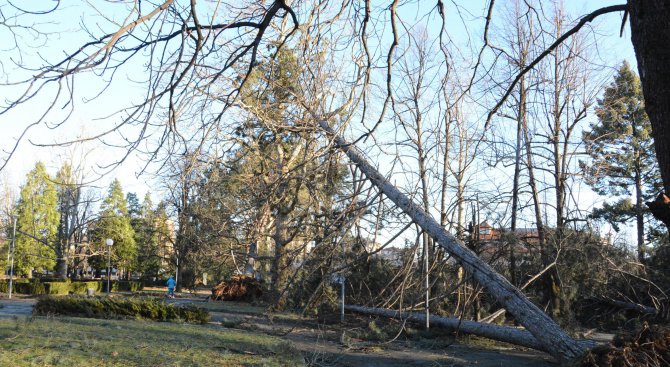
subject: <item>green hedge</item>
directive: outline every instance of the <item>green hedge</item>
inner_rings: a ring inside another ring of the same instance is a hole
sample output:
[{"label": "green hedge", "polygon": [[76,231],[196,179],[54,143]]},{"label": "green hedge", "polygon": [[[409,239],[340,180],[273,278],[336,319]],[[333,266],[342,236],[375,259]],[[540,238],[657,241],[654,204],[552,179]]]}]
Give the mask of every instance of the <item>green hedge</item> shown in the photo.
[{"label": "green hedge", "polygon": [[[12,287],[12,292],[18,294],[25,294],[42,295],[46,293],[45,285],[37,280],[19,279],[14,279]],[[7,293],[9,292],[9,280],[4,280],[0,282],[0,292]]]},{"label": "green hedge", "polygon": [[70,283],[68,282],[46,282],[44,283],[46,294],[53,295],[65,295],[69,294],[70,287]]},{"label": "green hedge", "polygon": [[103,288],[102,282],[98,281],[78,281],[70,283],[69,292],[76,294],[86,294],[88,289],[92,289],[96,292],[102,292]]},{"label": "green hedge", "polygon": [[[13,292],[19,294],[44,295],[44,294],[53,295],[82,294],[86,294],[88,289],[92,289],[96,292],[106,292],[107,286],[107,281],[78,281],[62,280],[43,282],[36,279],[31,280],[25,279],[16,279],[13,283]],[[112,292],[125,291],[135,292],[140,291],[144,288],[143,283],[138,281],[115,281],[111,283]],[[0,282],[0,292],[5,293],[9,292],[9,281],[4,280]]]},{"label": "green hedge", "polygon": [[207,311],[193,306],[177,306],[166,303],[162,299],[152,298],[121,298],[99,297],[85,297],[75,295],[64,297],[44,297],[38,300],[32,312],[37,315],[60,315],[99,318],[128,318],[147,319],[159,321],[166,321],[177,320],[195,323],[205,323],[209,321],[209,315]]}]

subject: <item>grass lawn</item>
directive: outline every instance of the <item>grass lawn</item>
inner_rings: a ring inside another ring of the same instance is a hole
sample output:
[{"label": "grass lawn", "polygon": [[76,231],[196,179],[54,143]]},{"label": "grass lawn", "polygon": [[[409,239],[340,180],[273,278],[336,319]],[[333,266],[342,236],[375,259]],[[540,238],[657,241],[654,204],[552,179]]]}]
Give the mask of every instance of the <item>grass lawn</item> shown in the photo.
[{"label": "grass lawn", "polygon": [[129,320],[103,320],[64,317],[60,318],[5,319],[0,321],[0,366],[283,366],[295,366],[304,364],[302,357],[290,344],[274,337],[237,330],[226,329],[210,325],[198,325]]}]

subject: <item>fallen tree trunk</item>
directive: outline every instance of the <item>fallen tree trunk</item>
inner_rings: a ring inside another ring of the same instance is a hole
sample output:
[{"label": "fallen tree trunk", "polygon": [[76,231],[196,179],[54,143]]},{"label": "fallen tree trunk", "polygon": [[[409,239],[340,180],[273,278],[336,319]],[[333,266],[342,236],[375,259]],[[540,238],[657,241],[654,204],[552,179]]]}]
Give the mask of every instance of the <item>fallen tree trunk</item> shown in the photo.
[{"label": "fallen tree trunk", "polygon": [[[507,327],[468,320],[430,315],[431,324],[451,329],[457,330],[466,334],[471,334],[530,348],[546,352],[551,354],[551,350],[547,350],[531,333],[526,330],[511,327]],[[362,314],[409,320],[424,323],[426,318],[425,314],[419,313],[401,312],[394,310],[351,305],[346,305],[345,310]]]},{"label": "fallen tree trunk", "polygon": [[[532,277],[523,284],[518,290],[523,290],[544,274],[554,266],[556,265],[556,262],[554,261]],[[490,323],[495,321],[499,317],[505,313],[505,309],[499,309],[483,319],[479,320],[479,322],[486,323]]]},{"label": "fallen tree trunk", "polygon": [[549,317],[508,281],[494,270],[454,236],[445,230],[437,221],[391,183],[378,171],[373,167],[356,147],[345,140],[330,127],[327,121],[313,115],[317,120],[320,127],[334,143],[366,176],[373,184],[428,234],[469,272],[477,282],[509,312],[522,325],[536,338],[542,350],[548,351],[553,357],[563,361],[575,359],[584,353],[593,344],[577,341],[568,335]]},{"label": "fallen tree trunk", "polygon": [[643,314],[650,314],[654,315],[658,314],[659,310],[653,307],[635,303],[616,300],[613,299],[601,298],[602,301],[617,307],[621,309],[630,310],[636,311]]}]

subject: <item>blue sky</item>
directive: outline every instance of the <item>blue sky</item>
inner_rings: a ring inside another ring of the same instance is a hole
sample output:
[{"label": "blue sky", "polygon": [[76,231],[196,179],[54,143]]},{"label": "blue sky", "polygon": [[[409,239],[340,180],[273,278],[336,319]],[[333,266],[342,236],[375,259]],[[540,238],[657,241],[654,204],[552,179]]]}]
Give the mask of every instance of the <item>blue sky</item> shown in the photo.
[{"label": "blue sky", "polygon": [[[113,125],[119,118],[105,118],[112,113],[134,101],[143,98],[143,88],[127,80],[142,80],[142,59],[137,59],[132,67],[124,69],[128,74],[114,75],[115,80],[100,98],[87,102],[107,85],[96,75],[86,75],[77,79],[75,107],[65,123],[57,129],[40,126],[29,131],[28,138],[23,141],[5,169],[1,172],[14,186],[18,186],[37,160],[42,160],[54,172],[72,149],[86,153],[91,179],[106,171],[100,167],[112,162],[123,153],[121,149],[106,147],[99,141],[75,148],[38,147],[31,145],[30,141],[44,144],[67,141],[78,136],[93,135]],[[124,5],[105,2],[90,2],[100,7],[95,9],[86,6],[81,2],[64,2],[65,6],[56,18],[48,18],[47,29],[66,31],[50,34],[45,38],[25,38],[21,40],[35,47],[23,50],[23,63],[30,65],[41,65],[41,58],[50,59],[61,57],[64,51],[71,51],[88,38],[80,25],[84,23],[90,27],[105,24],[103,15],[121,22],[125,14]],[[616,13],[600,17],[592,24],[598,47],[595,51],[596,59],[592,61],[603,65],[606,75],[608,68],[614,68],[624,59],[635,65],[628,27],[623,37],[618,37],[622,14]],[[450,33],[456,42],[466,49],[477,50],[481,44],[482,17],[488,1],[459,2],[470,8],[462,8],[460,15],[451,9],[448,15]],[[0,148],[7,150],[26,125],[38,118],[50,101],[50,93],[43,93],[30,104],[0,116]],[[151,186],[156,193],[156,187],[150,176],[136,177],[144,165],[139,157],[131,156],[125,163],[100,178],[96,185],[104,189],[113,178],[118,177],[125,190],[135,192],[141,198]],[[620,3],[615,1],[593,0],[587,1],[565,0],[565,6],[572,15],[584,14],[601,7]],[[422,7],[433,2],[419,2],[414,12],[412,5],[405,7],[400,17],[410,19],[426,11]],[[48,119],[53,123],[61,120],[70,107],[62,99]],[[13,53],[10,49],[3,54],[3,70],[16,76],[23,72],[12,68],[7,56]],[[494,10],[494,17],[504,11],[507,1],[498,1]],[[17,91],[12,87],[0,87],[0,93],[9,94]],[[104,139],[109,143],[114,144],[119,135]],[[418,22],[425,22],[422,26],[430,28],[431,24],[423,18]],[[18,61],[14,53],[12,60]],[[111,78],[107,73],[103,78]]]}]

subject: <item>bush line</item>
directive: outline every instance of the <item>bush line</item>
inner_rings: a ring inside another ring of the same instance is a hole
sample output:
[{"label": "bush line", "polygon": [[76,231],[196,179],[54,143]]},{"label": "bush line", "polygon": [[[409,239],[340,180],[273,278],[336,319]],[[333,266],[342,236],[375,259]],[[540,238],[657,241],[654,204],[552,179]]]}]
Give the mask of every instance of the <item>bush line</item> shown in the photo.
[{"label": "bush line", "polygon": [[207,311],[194,306],[177,306],[166,303],[160,299],[154,298],[121,298],[99,297],[86,297],[75,295],[64,297],[45,297],[38,300],[32,312],[36,315],[57,315],[94,318],[109,319],[130,318],[160,321],[180,321],[203,324],[209,322],[209,315]]},{"label": "bush line", "polygon": [[[37,279],[27,280],[29,279],[16,279],[13,283],[13,292],[19,294],[42,295],[86,294],[87,289],[92,289],[96,292],[106,292],[107,282],[102,280],[98,281],[82,281],[60,280],[41,281]],[[143,290],[144,286],[142,282],[138,281],[113,281],[111,287],[113,292],[124,291],[129,291],[134,292]],[[9,292],[9,281],[4,280],[0,282],[0,292],[5,293]]]}]

